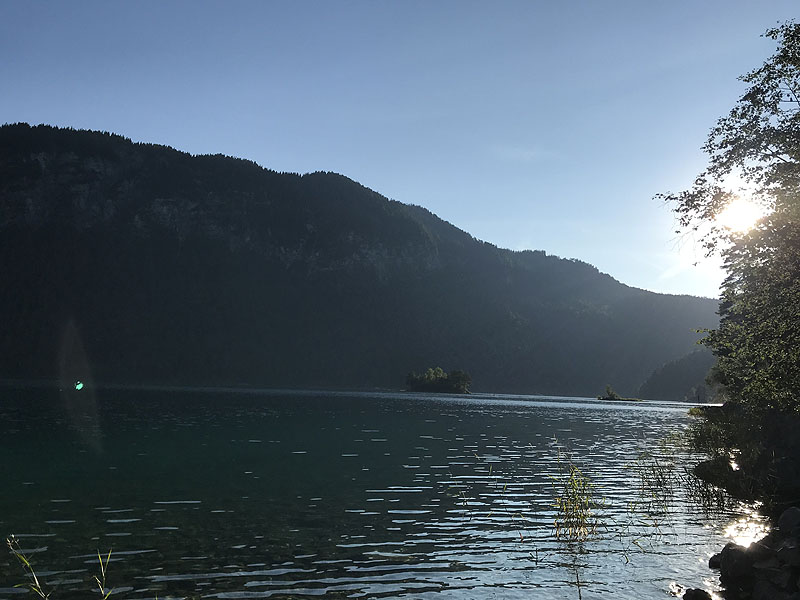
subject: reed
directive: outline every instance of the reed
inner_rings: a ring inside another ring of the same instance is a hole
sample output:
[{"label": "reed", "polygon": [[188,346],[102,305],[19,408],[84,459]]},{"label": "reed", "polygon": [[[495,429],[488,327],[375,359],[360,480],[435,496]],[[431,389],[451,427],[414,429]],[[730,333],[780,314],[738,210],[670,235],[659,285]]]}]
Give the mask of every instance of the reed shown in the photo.
[{"label": "reed", "polygon": [[589,478],[574,462],[569,453],[563,453],[559,448],[558,455],[558,476],[551,476],[554,488],[554,506],[557,510],[553,525],[556,537],[560,539],[577,540],[584,539],[596,533],[599,523],[598,511],[602,504],[596,497],[595,487]]},{"label": "reed", "polygon": [[[18,588],[22,587],[26,588],[43,600],[49,600],[52,591],[47,592],[44,585],[37,575],[29,557],[24,552],[21,547],[17,538],[12,534],[6,540],[7,546],[10,552],[16,559],[21,566],[26,576],[27,582],[13,586]],[[100,568],[100,575],[94,575],[93,578],[102,600],[107,600],[111,595],[113,590],[106,587],[106,579],[112,552],[110,549],[105,560],[98,550],[98,557]]]},{"label": "reed", "polygon": [[673,456],[668,453],[642,450],[629,467],[633,472],[635,480],[638,509],[643,512],[650,515],[669,515],[673,510],[677,492],[682,482]]},{"label": "reed", "polygon": [[99,592],[103,599],[103,600],[107,600],[111,594],[111,590],[106,588],[106,579],[107,569],[111,556],[111,551],[110,549],[104,563],[102,555],[99,552],[97,553],[100,566],[101,577],[96,576],[95,574],[94,579],[98,587]]},{"label": "reed", "polygon": [[46,592],[44,587],[37,575],[30,560],[26,555],[21,548],[18,540],[14,535],[10,535],[6,540],[9,550],[19,563],[23,570],[28,581],[23,584],[19,584],[13,587],[24,587],[37,595],[44,600],[49,598],[51,592]]}]

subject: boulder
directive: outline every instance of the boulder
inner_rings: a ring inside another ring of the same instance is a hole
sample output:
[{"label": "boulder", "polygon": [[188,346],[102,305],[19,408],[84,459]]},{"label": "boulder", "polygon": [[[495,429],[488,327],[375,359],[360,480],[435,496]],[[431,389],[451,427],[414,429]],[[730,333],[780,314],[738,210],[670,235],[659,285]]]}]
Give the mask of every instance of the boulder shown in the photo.
[{"label": "boulder", "polygon": [[754,558],[746,548],[733,542],[728,542],[721,552],[719,557],[720,567],[720,578],[724,580],[734,581],[738,581],[752,578]]},{"label": "boulder", "polygon": [[708,483],[727,489],[727,485],[731,485],[735,476],[729,460],[724,457],[716,457],[716,458],[700,462],[694,467],[693,472],[696,477]]},{"label": "boulder", "polygon": [[794,506],[785,510],[778,519],[777,527],[781,531],[783,535],[788,536],[793,535],[793,533],[800,532],[800,508]]},{"label": "boulder", "polygon": [[753,543],[747,547],[747,552],[754,562],[759,563],[774,561],[776,558],[776,547],[781,544],[781,540],[775,536],[771,537],[768,537]]},{"label": "boulder", "polygon": [[690,588],[685,591],[683,597],[682,595],[683,600],[712,600],[712,596],[706,591],[702,589],[694,588]]}]

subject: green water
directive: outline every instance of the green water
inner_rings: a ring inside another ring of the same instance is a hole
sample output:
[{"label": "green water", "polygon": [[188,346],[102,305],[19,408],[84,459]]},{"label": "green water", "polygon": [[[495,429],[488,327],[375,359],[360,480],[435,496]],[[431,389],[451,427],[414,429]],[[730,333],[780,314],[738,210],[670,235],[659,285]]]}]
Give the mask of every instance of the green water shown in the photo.
[{"label": "green water", "polygon": [[[664,597],[672,583],[713,586],[713,576],[704,563],[725,542],[724,529],[739,514],[730,510],[705,514],[678,489],[671,498],[670,513],[653,521],[641,507],[631,512],[638,499],[631,463],[638,453],[687,423],[686,407],[651,403],[617,404],[581,399],[494,396],[436,397],[412,394],[364,394],[283,392],[88,390],[92,395],[41,390],[2,390],[0,405],[1,470],[0,531],[17,536],[56,599],[90,597],[91,578],[98,570],[96,551],[113,550],[108,579],[116,598],[210,597],[215,598],[380,598],[578,598],[602,598]],[[566,449],[591,478],[604,505],[597,534],[582,543],[555,539],[553,497],[558,453]],[[0,599],[19,597],[23,574],[9,555],[0,559]],[[678,461],[690,465],[692,459],[679,454]]]}]

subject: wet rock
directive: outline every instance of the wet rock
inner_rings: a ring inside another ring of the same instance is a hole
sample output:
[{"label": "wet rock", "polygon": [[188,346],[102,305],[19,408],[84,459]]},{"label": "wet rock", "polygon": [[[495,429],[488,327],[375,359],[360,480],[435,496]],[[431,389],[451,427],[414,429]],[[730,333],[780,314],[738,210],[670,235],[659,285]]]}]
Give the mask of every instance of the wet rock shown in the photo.
[{"label": "wet rock", "polygon": [[735,581],[739,580],[748,579],[753,576],[753,567],[754,559],[746,548],[733,542],[728,542],[720,553],[720,564],[721,578]]},{"label": "wet rock", "polygon": [[710,567],[718,566],[720,570],[720,580],[725,589],[724,596],[727,600],[800,600],[800,541],[797,537],[786,535],[785,531],[800,528],[800,510],[783,513],[779,522],[783,523],[783,529],[775,528],[764,538],[746,548],[731,542],[726,545],[720,553],[709,560]]},{"label": "wet rock", "polygon": [[[753,559],[754,563],[761,563],[768,562],[775,559],[775,547],[780,544],[780,540],[774,538],[766,539],[752,543],[747,549],[749,556]],[[769,564],[764,568],[769,568]]]},{"label": "wet rock", "polygon": [[778,548],[786,537],[782,533],[775,529],[772,529],[764,538],[754,543],[762,548],[766,549],[767,552]]},{"label": "wet rock", "polygon": [[721,553],[717,553],[710,557],[708,564],[709,568],[714,569],[720,569],[721,561]]},{"label": "wet rock", "polygon": [[790,507],[783,512],[780,517],[777,524],[778,529],[786,536],[800,534],[800,508],[796,507]]},{"label": "wet rock", "polygon": [[692,588],[688,588],[685,592],[683,596],[683,600],[712,600],[712,596],[706,591],[702,589]]},{"label": "wet rock", "polygon": [[753,554],[749,553],[748,549],[733,542],[729,542],[720,553],[720,581],[725,589],[725,598],[729,600],[750,599],[754,588],[756,570],[752,567],[755,561]]}]

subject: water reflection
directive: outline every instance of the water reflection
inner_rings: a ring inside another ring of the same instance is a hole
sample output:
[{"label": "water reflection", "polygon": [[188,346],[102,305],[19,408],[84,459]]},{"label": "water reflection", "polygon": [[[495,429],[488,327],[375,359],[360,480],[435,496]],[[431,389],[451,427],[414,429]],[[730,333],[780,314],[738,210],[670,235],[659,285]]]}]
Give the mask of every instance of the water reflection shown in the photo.
[{"label": "water reflection", "polygon": [[741,503],[739,510],[743,516],[736,519],[727,526],[724,531],[725,536],[738,544],[746,547],[753,543],[762,539],[769,533],[769,526],[766,517],[760,514],[759,510],[761,503],[757,502],[752,504]]},{"label": "water reflection", "polygon": [[[724,545],[723,526],[736,512],[729,507],[709,517],[685,508],[690,496],[683,486],[672,486],[668,497],[640,501],[641,476],[633,466],[643,450],[685,423],[685,408],[661,405],[609,406],[592,401],[503,398],[429,398],[412,395],[280,394],[246,396],[113,391],[98,402],[99,419],[108,435],[104,454],[82,453],[81,441],[59,424],[59,413],[23,414],[34,402],[0,405],[0,427],[14,427],[25,444],[0,442],[11,460],[2,466],[9,493],[0,496],[0,527],[48,536],[48,550],[35,558],[59,577],[84,583],[62,583],[58,598],[83,597],[97,561],[85,553],[114,547],[109,582],[132,586],[125,598],[182,597],[250,598],[255,597],[453,597],[554,598],[581,597],[653,597],[667,593],[671,581],[698,583],[710,575],[703,559]],[[578,542],[555,538],[554,478],[559,477],[558,446],[564,447],[597,488],[599,526],[594,535]],[[678,470],[691,459],[675,447],[671,459]],[[47,436],[38,435],[43,419],[50,428]]]}]

